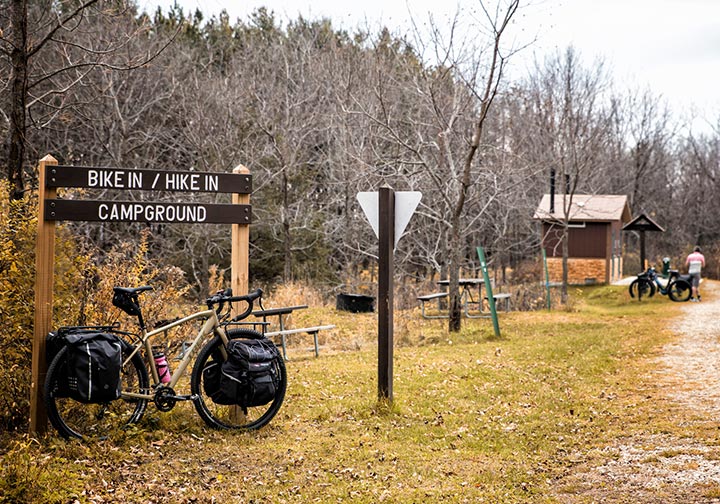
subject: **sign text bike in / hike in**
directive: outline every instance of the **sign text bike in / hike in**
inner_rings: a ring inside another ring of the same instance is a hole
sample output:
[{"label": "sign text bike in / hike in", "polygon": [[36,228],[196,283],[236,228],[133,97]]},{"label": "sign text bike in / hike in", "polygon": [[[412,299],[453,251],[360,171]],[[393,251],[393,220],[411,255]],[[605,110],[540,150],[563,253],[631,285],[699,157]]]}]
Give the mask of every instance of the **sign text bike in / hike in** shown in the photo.
[{"label": "sign text bike in / hike in", "polygon": [[47,178],[47,187],[70,187],[104,189],[145,190],[189,192],[208,192],[250,194],[252,190],[252,177],[247,174],[220,173],[185,171],[166,171],[137,169],[80,167],[72,166],[56,166],[50,168]]}]

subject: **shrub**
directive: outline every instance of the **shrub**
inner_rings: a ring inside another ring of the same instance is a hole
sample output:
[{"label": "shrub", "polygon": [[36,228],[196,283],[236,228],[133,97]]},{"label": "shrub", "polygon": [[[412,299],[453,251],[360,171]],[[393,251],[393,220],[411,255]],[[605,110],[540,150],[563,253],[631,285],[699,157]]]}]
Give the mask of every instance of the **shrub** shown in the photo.
[{"label": "shrub", "polygon": [[79,482],[78,475],[73,473],[74,465],[61,458],[43,456],[43,448],[37,441],[30,438],[26,435],[9,442],[0,471],[0,502],[36,504],[66,502],[76,502],[82,488]]},{"label": "shrub", "polygon": [[[0,182],[0,293],[0,323],[4,329],[0,336],[0,425],[9,430],[26,427],[29,416],[30,376],[34,320],[35,249],[37,230],[37,199],[32,195],[18,201],[10,201],[8,182]],[[76,321],[79,307],[79,299],[76,293],[89,263],[87,255],[79,253],[74,241],[60,227],[56,235],[56,254],[54,282],[54,309],[53,318],[57,325],[66,325]]]},{"label": "shrub", "polygon": [[[143,309],[150,319],[171,315],[179,309],[178,301],[188,289],[182,273],[178,268],[152,266],[147,257],[147,244],[150,233],[144,233],[139,246],[122,243],[110,251],[102,264],[94,264],[93,257],[99,256],[90,248],[84,246],[61,225],[56,229],[54,281],[53,327],[88,323],[95,324],[110,323],[125,315],[111,305],[113,285],[132,286],[154,284],[155,292],[144,297]],[[0,334],[0,430],[26,429],[28,425],[34,316],[35,251],[37,229],[37,198],[31,195],[20,201],[10,201],[8,183],[0,180],[0,293],[0,323],[4,329]]]}]

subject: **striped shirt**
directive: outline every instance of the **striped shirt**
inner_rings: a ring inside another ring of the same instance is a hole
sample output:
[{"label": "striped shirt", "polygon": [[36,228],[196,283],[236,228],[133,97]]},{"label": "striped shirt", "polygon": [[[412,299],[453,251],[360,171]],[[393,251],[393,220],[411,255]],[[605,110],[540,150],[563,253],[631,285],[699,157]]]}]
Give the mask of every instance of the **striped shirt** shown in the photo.
[{"label": "striped shirt", "polygon": [[686,263],[688,267],[688,274],[700,274],[702,269],[705,265],[705,259],[703,255],[699,252],[694,252],[687,256]]}]

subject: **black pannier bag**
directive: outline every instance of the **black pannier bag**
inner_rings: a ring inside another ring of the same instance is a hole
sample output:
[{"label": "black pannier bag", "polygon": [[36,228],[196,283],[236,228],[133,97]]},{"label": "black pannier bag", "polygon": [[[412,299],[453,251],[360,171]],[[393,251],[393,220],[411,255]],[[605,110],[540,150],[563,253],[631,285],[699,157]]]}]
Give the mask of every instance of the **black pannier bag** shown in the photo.
[{"label": "black pannier bag", "polygon": [[[49,367],[57,355],[66,345],[66,332],[62,330],[49,332],[46,338],[46,365]],[[69,385],[67,366],[67,351],[65,357],[59,365],[60,369],[57,375],[61,377],[57,382],[53,393],[54,397],[70,397],[71,393]]]},{"label": "black pannier bag", "polygon": [[266,405],[274,399],[279,382],[278,369],[274,362],[281,357],[275,345],[270,340],[257,340],[236,339],[228,341],[228,360],[220,364],[219,359],[215,359],[207,365],[203,371],[204,390],[214,403],[224,405],[238,405],[244,407],[252,407]]},{"label": "black pannier bag", "polygon": [[98,403],[107,402],[120,398],[121,392],[122,345],[120,338],[116,334],[92,331],[71,332],[65,336],[67,348],[66,356],[69,396],[78,401],[86,403]]}]

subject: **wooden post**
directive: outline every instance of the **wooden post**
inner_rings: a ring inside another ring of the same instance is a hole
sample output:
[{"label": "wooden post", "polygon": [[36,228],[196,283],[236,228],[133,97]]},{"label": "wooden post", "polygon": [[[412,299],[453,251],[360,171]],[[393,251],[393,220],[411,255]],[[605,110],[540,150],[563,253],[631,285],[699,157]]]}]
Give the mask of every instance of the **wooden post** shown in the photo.
[{"label": "wooden post", "polygon": [[640,258],[641,272],[646,271],[647,267],[646,262],[646,257],[645,250],[646,252],[645,241],[645,230],[640,230]]},{"label": "wooden post", "polygon": [[[232,224],[231,241],[231,288],[234,295],[243,295],[249,293],[249,237],[250,229],[249,224]],[[232,198],[232,204],[250,204],[250,195],[233,193]],[[231,406],[229,413],[231,417],[236,421],[243,417],[244,413],[239,406]],[[233,174],[250,174],[249,169],[243,165],[239,165],[233,169]],[[247,222],[250,222],[250,215],[247,215]],[[246,306],[241,306],[239,309],[244,310]]]},{"label": "wooden post", "polygon": [[55,248],[55,220],[45,221],[45,200],[56,198],[56,188],[46,188],[46,177],[51,176],[47,171],[58,165],[57,160],[48,154],[39,161],[38,227],[36,247],[36,272],[34,333],[32,351],[31,389],[30,406],[30,433],[43,434],[47,428],[47,414],[43,399],[43,393],[47,367],[45,351],[46,343],[45,339],[52,326],[54,258]]},{"label": "wooden post", "polygon": [[381,187],[378,193],[379,233],[379,246],[378,303],[378,398],[393,401],[393,278],[394,271],[393,264],[395,216],[395,198],[394,191],[388,187]]},{"label": "wooden post", "polygon": [[[250,228],[248,224],[232,224],[231,253],[231,287],[234,295],[243,295],[249,293],[249,238]],[[250,194],[232,194],[232,204],[250,204]],[[250,174],[249,169],[243,165],[238,165],[232,172],[236,174]],[[247,215],[247,222],[250,222],[250,215]]]}]

